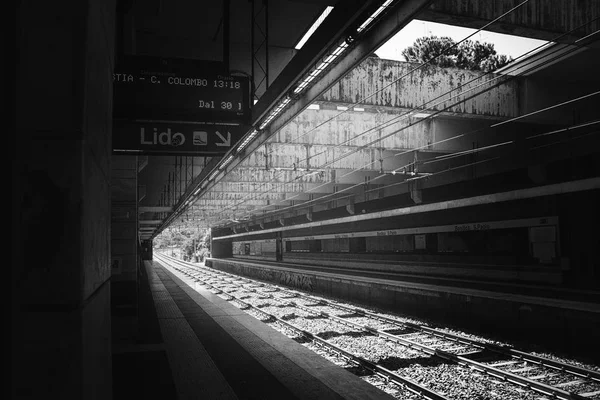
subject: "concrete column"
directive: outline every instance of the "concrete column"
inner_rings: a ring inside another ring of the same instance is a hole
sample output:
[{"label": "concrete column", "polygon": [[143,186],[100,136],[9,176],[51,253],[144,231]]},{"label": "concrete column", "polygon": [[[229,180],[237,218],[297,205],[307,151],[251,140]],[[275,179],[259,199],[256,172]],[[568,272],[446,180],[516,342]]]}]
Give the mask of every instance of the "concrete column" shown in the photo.
[{"label": "concrete column", "polygon": [[112,74],[114,58],[115,6],[114,1],[57,3],[35,0],[17,4],[16,38],[18,51],[16,55],[16,121],[15,146],[12,150],[12,246],[11,302],[12,398],[110,399],[112,395],[111,376],[110,269],[110,168],[112,101]]},{"label": "concrete column", "polygon": [[[120,326],[117,330],[131,338],[135,335],[137,311],[137,298],[138,256],[137,251],[138,245],[137,230],[138,201],[137,182],[137,156],[113,156],[111,171],[111,272],[112,276],[111,301],[113,316],[119,319]],[[126,323],[131,329],[124,328],[121,323]]]}]

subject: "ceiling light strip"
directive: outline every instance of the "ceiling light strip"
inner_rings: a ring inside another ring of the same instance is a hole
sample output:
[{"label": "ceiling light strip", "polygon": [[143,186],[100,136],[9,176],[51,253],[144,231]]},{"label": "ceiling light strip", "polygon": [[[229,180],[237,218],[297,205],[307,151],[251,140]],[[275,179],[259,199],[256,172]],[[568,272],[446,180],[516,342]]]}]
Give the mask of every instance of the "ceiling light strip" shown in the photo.
[{"label": "ceiling light strip", "polygon": [[312,35],[322,23],[329,14],[333,9],[333,6],[327,6],[325,9],[309,29],[303,36],[300,41],[296,44],[295,49],[300,50],[306,42]]},{"label": "ceiling light strip", "polygon": [[357,32],[360,33],[365,30],[367,26],[368,26],[388,7],[393,0],[387,0],[370,16],[357,28]]}]

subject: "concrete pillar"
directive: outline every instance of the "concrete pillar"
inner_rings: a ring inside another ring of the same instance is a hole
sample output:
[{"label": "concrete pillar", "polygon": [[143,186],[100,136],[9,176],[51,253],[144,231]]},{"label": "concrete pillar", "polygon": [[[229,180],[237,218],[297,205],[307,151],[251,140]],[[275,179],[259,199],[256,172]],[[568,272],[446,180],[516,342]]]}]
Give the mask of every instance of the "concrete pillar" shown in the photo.
[{"label": "concrete pillar", "polygon": [[420,186],[420,181],[416,181],[409,183],[409,187],[411,199],[413,200],[415,204],[421,204],[422,202],[422,192]]},{"label": "concrete pillar", "polygon": [[[137,230],[138,203],[137,180],[137,156],[113,156],[111,171],[111,272],[112,276],[111,283],[111,303],[113,316],[118,319],[112,322],[120,322],[119,329],[123,339],[127,340],[126,336],[133,337],[135,333],[137,310],[138,245]],[[128,330],[124,325],[130,326]]]},{"label": "concrete pillar", "polygon": [[115,1],[57,3],[34,0],[18,3],[16,27],[16,119],[15,146],[12,150],[12,208],[11,341],[12,361],[11,368],[12,398],[110,399],[112,395],[111,360],[110,278],[110,174],[112,95],[112,74],[114,59]]}]

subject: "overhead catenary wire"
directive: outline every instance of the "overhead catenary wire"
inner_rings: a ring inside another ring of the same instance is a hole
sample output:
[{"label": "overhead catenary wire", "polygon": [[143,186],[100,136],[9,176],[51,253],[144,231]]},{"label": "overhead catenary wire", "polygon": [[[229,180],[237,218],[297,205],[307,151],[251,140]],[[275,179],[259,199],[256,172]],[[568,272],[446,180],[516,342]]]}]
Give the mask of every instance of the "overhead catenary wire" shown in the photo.
[{"label": "overhead catenary wire", "polygon": [[[556,133],[574,129],[584,127],[590,126],[598,123],[598,121],[588,123],[557,130],[555,130],[532,136],[525,138],[526,139],[545,136]],[[476,152],[488,150],[495,147],[500,145],[504,145],[512,143],[514,141],[509,141],[503,143],[487,146],[483,148],[474,150],[470,150],[464,153]],[[336,195],[336,193],[332,193],[334,194],[327,195],[315,200],[316,201],[323,201],[330,197]],[[310,191],[315,190],[319,187],[327,185],[329,183],[325,183],[312,189],[305,190],[305,194]],[[362,182],[349,188],[344,189],[338,192],[345,191],[350,189],[354,187],[358,187],[362,185]],[[403,168],[409,167],[412,163],[410,163],[403,166],[396,168],[395,171],[400,170]],[[408,181],[403,181],[395,184],[384,186],[387,187],[402,184],[408,183]],[[372,181],[374,181],[384,176],[385,175],[380,175],[380,176],[372,178]],[[280,212],[291,207],[286,207],[277,211]],[[304,206],[308,204],[308,202],[305,202],[298,206]],[[355,171],[345,174],[348,175],[359,170],[355,170]],[[454,138],[445,139],[445,141],[456,138],[457,137],[452,137]],[[600,92],[595,92],[594,95],[600,94]],[[589,95],[584,95],[585,98],[589,97]],[[538,113],[539,110],[537,110],[533,113]],[[407,152],[416,151],[413,149]],[[580,137],[576,137],[572,139],[576,139]],[[439,173],[446,172],[447,171],[442,171]],[[567,103],[572,103],[572,100]],[[260,211],[259,209],[254,211]],[[430,160],[429,162],[434,162]],[[293,197],[288,198],[292,199]]]},{"label": "overhead catenary wire", "polygon": [[[517,121],[530,116],[536,115],[542,112],[546,112],[562,106],[570,104],[594,96],[600,95],[600,91],[596,91],[567,101],[522,115],[503,122],[501,124]],[[574,129],[590,126],[599,123],[599,121],[594,121],[565,128],[530,136],[524,139],[528,139],[545,136]],[[453,153],[449,155],[440,156],[441,159],[455,156],[454,157],[476,152],[483,151],[513,143],[515,141],[506,141],[506,142],[490,145],[483,148],[471,150],[467,150],[459,153]],[[484,131],[489,128],[486,127],[449,138],[438,142],[453,140],[471,134]],[[301,207],[314,201],[321,201],[326,198],[336,195],[342,191],[321,197],[315,200],[303,203]],[[305,193],[312,191],[329,184],[328,182],[311,189],[306,190]],[[346,191],[352,188],[359,187],[364,183],[360,183],[341,190]],[[396,168],[395,171],[408,167],[413,164],[410,163],[403,166]],[[418,149],[412,149],[402,153],[398,153],[393,155],[410,153]],[[344,175],[346,176],[361,169],[356,169]],[[406,183],[406,181],[392,184],[393,186]],[[376,180],[384,176],[384,174],[371,179]],[[279,212],[290,207],[285,207],[277,211]],[[433,160],[429,160],[428,163],[433,162]],[[288,199],[293,199],[293,196]]]},{"label": "overhead catenary wire", "polygon": [[[235,207],[243,203],[242,201],[241,203],[237,203],[232,206]],[[416,149],[411,149],[410,152],[414,151]],[[355,170],[357,171],[361,169],[363,168],[359,168]],[[502,123],[506,123],[510,121],[504,121],[506,122],[502,122]],[[337,114],[340,115],[344,113],[342,113]],[[227,208],[230,209],[231,207],[231,206]],[[297,180],[297,179],[298,178],[294,179]],[[536,50],[538,49],[533,49]],[[457,89],[452,89],[455,90]],[[449,138],[452,139],[454,138]],[[318,168],[320,167],[315,167]]]},{"label": "overhead catenary wire", "polygon": [[[415,177],[399,182],[388,184],[374,189],[366,190],[365,193],[372,192],[387,188],[408,184],[418,179],[429,178],[453,171],[481,164],[499,160],[501,156],[497,156],[489,159],[480,160],[452,167],[421,177]],[[277,213],[299,207],[305,207],[311,204],[318,204],[326,201],[339,200],[356,195],[353,193],[343,196],[339,196],[340,193],[347,192],[364,185],[364,183],[358,183],[342,189],[335,193],[330,193],[316,199],[307,201],[299,205],[289,206],[277,210]],[[580,139],[587,136],[600,133],[600,131],[593,131],[580,136],[570,138],[557,142],[531,148],[531,150],[552,145]],[[477,149],[473,152],[490,150],[494,146],[487,146],[487,148]],[[386,175],[380,175],[371,179],[371,182],[375,181],[384,177]],[[398,168],[408,167],[413,163],[410,163]],[[512,143],[514,141],[511,141],[500,144],[504,145]]]},{"label": "overhead catenary wire", "polygon": [[[360,104],[378,93],[395,84],[406,77],[436,60],[438,58],[444,55],[453,48],[460,45],[462,43],[486,28],[523,6],[529,2],[529,0],[525,0],[508,10],[499,16],[476,30],[461,40],[444,49],[442,52],[416,67],[412,69],[397,79],[366,97],[359,100],[352,104],[352,106]],[[310,132],[305,132],[302,136],[306,135],[313,131],[324,124],[338,117],[349,110],[345,110],[335,116],[315,127]]]},{"label": "overhead catenary wire", "polygon": [[391,86],[396,84],[403,79],[417,71],[423,68],[444,55],[451,50],[496,22],[515,11],[530,1],[528,0],[521,1],[521,3],[510,9],[498,17],[494,19],[459,41],[449,46],[437,55],[420,64],[398,78],[367,96],[351,104],[351,106],[327,120],[316,126],[312,129],[296,138],[302,137],[317,129],[321,126],[329,122],[350,111],[350,108],[363,103],[367,100]]},{"label": "overhead catenary wire", "polygon": [[[386,121],[385,123],[369,129],[358,135],[357,135],[348,141],[354,140],[369,131],[372,131],[376,129],[380,129],[382,126],[386,127],[391,125],[395,121]],[[437,99],[446,95],[451,92],[460,90],[462,87],[467,85],[487,75],[492,72],[489,72],[468,82],[463,85],[453,89],[439,96],[433,100]],[[489,82],[495,79],[505,78],[505,80],[513,79],[516,77],[528,71],[525,70],[520,73],[516,75],[507,77],[503,76],[499,76],[489,81],[483,83],[474,88],[469,89],[469,91],[481,86],[485,84],[489,84]],[[395,131],[388,135],[381,137],[366,145],[359,147],[358,149],[366,148],[371,145],[388,137],[398,133],[400,131]],[[547,46],[547,44],[543,44],[519,57],[515,61],[533,52],[537,51],[541,48]],[[418,111],[422,111],[429,110],[429,108],[423,108],[425,105],[412,109],[411,112]],[[246,196],[246,198],[250,197],[254,197],[258,194],[256,193]],[[349,152],[343,155],[346,157],[352,154],[352,152]],[[455,104],[443,110],[437,112],[436,114],[447,109],[455,106]],[[307,174],[296,177],[295,181],[301,178]],[[360,170],[364,168],[364,166],[355,170],[355,171]],[[582,28],[580,27],[576,27],[573,31]],[[325,166],[323,165],[314,168],[322,168]],[[460,95],[464,95],[466,92],[462,91]],[[557,53],[559,51],[555,49],[553,53]],[[407,114],[404,114],[396,118],[405,116]],[[332,163],[341,159],[342,158],[332,161]],[[423,104],[431,103],[431,100]],[[466,99],[462,99],[461,102],[468,100]],[[445,102],[450,99],[446,99],[442,101]],[[413,151],[416,149],[412,149],[407,152]],[[308,157],[311,158],[317,155],[315,155]],[[564,56],[564,53],[561,53],[561,56]],[[595,20],[588,22],[588,24],[594,21]],[[277,183],[282,184],[287,182]],[[567,34],[565,34],[559,36],[563,36]],[[454,138],[450,138],[451,141]],[[308,159],[307,157],[304,161]],[[524,67],[520,67],[521,69]],[[339,113],[339,115],[343,113]],[[355,150],[355,152],[359,150]],[[242,204],[238,203],[236,204]]]},{"label": "overhead catenary wire", "polygon": [[[493,127],[503,124],[516,121],[534,115],[554,109],[561,106],[585,99],[591,96],[598,95],[598,92],[585,95],[578,98],[567,101],[539,110],[501,122],[502,123],[492,124]],[[479,129],[436,142],[436,143],[440,143],[452,140],[454,140],[467,135],[484,131],[490,128],[485,126],[485,128]],[[366,164],[362,167],[354,170],[342,176],[343,177],[360,170],[374,162]],[[401,153],[397,153],[391,157],[412,152],[422,148],[417,148],[415,149],[411,149]],[[330,183],[324,183],[312,189],[308,189],[306,192],[311,191]],[[244,202],[242,199],[242,202],[235,204],[233,207]],[[293,196],[288,199],[292,199],[295,197]],[[319,166],[317,168],[321,168],[324,166]],[[400,167],[395,170],[403,168],[404,167]],[[455,105],[451,105],[448,107],[452,107]],[[255,197],[256,193],[254,196],[249,197]],[[423,147],[430,146],[428,145]],[[444,111],[442,110],[438,112]]]}]

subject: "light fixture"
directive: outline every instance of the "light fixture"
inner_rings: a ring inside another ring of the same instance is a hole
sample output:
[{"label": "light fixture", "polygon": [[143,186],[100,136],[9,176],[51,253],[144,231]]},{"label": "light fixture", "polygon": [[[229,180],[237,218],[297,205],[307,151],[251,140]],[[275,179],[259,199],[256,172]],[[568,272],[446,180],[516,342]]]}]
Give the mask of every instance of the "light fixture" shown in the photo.
[{"label": "light fixture", "polygon": [[333,62],[349,45],[345,39],[340,45],[327,56],[326,56],[322,62],[294,89],[294,94],[298,94],[302,92],[314,78],[315,78]]},{"label": "light fixture", "polygon": [[360,33],[366,29],[373,21],[380,14],[391,4],[393,0],[387,0],[374,12],[357,28],[357,32]]},{"label": "light fixture", "polygon": [[255,128],[240,144],[237,149],[238,153],[239,152],[245,148],[250,142],[258,133],[258,132]]},{"label": "light fixture", "polygon": [[207,180],[209,181],[214,179],[216,175],[221,171],[217,169],[213,171],[209,176]]},{"label": "light fixture", "polygon": [[268,116],[261,124],[259,127],[260,130],[264,129],[288,104],[291,100],[291,98],[290,97],[286,95],[283,99],[278,105]]},{"label": "light fixture", "polygon": [[299,50],[306,42],[312,35],[325,19],[333,9],[333,6],[327,6],[325,9],[309,29],[303,36],[299,42],[295,45],[295,49]]},{"label": "light fixture", "polygon": [[230,154],[221,162],[218,168],[221,170],[223,169],[233,160],[234,156]]}]

